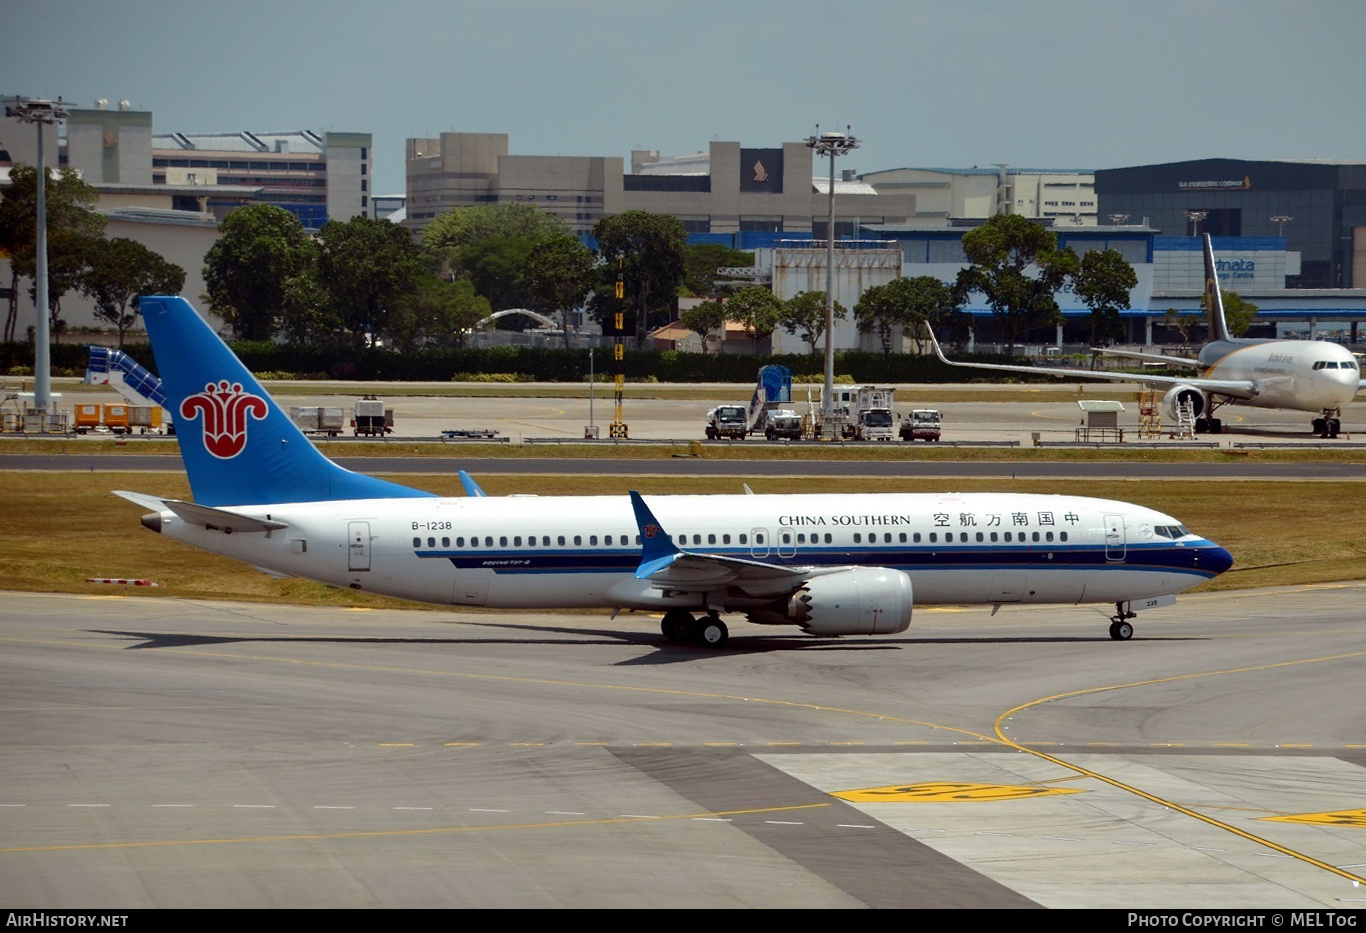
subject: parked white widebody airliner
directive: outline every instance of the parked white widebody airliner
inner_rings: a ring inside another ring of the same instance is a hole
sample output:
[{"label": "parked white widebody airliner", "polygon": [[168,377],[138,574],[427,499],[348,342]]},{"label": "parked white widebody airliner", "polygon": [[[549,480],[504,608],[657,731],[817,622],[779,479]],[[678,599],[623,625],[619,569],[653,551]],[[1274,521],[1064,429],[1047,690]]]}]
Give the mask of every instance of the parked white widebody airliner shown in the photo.
[{"label": "parked white widebody airliner", "polygon": [[1366,384],[1354,355],[1343,346],[1325,341],[1232,338],[1228,332],[1210,236],[1203,236],[1207,317],[1211,339],[1194,358],[1116,351],[1104,352],[1196,370],[1199,374],[1188,377],[1112,373],[1088,370],[959,362],[947,359],[931,333],[932,344],[941,361],[948,365],[980,369],[1148,384],[1168,388],[1162,404],[1164,417],[1176,422],[1181,405],[1188,405],[1197,433],[1221,433],[1223,424],[1213,413],[1226,404],[1314,413],[1312,432],[1326,438],[1339,436],[1341,411]]},{"label": "parked white widebody airliner", "polygon": [[815,636],[895,634],[907,630],[916,604],[1099,603],[1114,605],[1110,637],[1128,640],[1135,611],[1172,602],[1177,594],[1225,572],[1233,561],[1228,552],[1166,515],[1136,504],[1074,496],[1013,494],[764,495],[488,497],[462,472],[467,497],[447,498],[342,469],[318,452],[188,303],[178,297],[144,297],[141,302],[195,502],[124,492],[117,494],[151,510],[143,526],[189,544],[277,573],[429,603],[510,608],[594,607],[662,612],[665,638],[719,647],[729,637],[722,613],[743,613],[752,624],[793,626]]}]

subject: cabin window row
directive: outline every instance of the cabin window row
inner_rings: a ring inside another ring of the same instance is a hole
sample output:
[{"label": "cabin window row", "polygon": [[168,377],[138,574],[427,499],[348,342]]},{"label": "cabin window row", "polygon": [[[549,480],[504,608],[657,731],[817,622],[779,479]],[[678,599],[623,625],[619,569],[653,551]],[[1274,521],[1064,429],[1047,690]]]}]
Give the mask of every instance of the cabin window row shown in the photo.
[{"label": "cabin window row", "polygon": [[[950,532],[943,532],[943,543],[995,543],[1055,542],[1055,533],[1051,531],[1015,532]],[[931,544],[940,543],[939,532],[930,532],[923,536],[919,531],[909,534],[903,532],[898,534],[896,542],[892,533],[883,533],[881,542],[877,533],[867,534],[867,543],[872,544],[911,543],[918,544],[926,541]],[[1065,543],[1068,539],[1067,531],[1059,531],[1056,540]],[[863,544],[863,534],[856,532],[853,536],[854,544]]]},{"label": "cabin window row", "polygon": [[[517,536],[498,536],[496,547],[552,547],[552,536]],[[586,540],[587,546],[599,546],[599,535],[580,535],[568,536],[560,535],[555,537],[555,546],[563,547],[568,546],[583,546]],[[471,536],[467,539],[462,536],[454,538],[454,546],[458,548],[490,548],[495,547],[495,538],[491,536]],[[625,546],[632,544],[639,546],[641,541],[639,536],[619,535],[603,535],[602,540],[603,545],[608,546],[616,545]],[[440,547],[448,548],[452,546],[452,539],[448,537],[440,537]],[[425,546],[432,548],[437,546],[437,537],[427,537]],[[418,548],[424,546],[422,537],[413,536],[413,547]]]},{"label": "cabin window row", "polygon": [[[555,536],[553,546],[551,536],[517,536],[498,536],[485,536],[455,537],[455,548],[532,547],[566,547],[599,546],[600,535]],[[943,543],[1000,543],[1054,542],[1055,532],[953,532],[943,532]],[[866,535],[866,544],[940,543],[940,532],[886,533],[879,538],[877,532]],[[641,546],[640,535],[602,535],[602,546]],[[732,544],[732,534],[691,534],[691,545],[709,544]],[[833,544],[833,534],[827,533],[796,534],[796,544]],[[1155,530],[1161,536],[1177,538],[1188,532],[1181,526],[1161,526]],[[737,534],[736,538],[739,545],[749,545],[749,534]],[[451,537],[440,537],[440,546],[447,549],[453,545]],[[864,544],[864,533],[854,532],[853,544]],[[677,544],[689,545],[689,534],[677,536]],[[765,545],[764,534],[754,534],[754,544]],[[428,537],[425,544],[429,548],[437,547],[438,538]],[[1068,541],[1068,532],[1060,531],[1055,539],[1060,542]],[[414,536],[413,548],[423,547],[423,538]]]}]

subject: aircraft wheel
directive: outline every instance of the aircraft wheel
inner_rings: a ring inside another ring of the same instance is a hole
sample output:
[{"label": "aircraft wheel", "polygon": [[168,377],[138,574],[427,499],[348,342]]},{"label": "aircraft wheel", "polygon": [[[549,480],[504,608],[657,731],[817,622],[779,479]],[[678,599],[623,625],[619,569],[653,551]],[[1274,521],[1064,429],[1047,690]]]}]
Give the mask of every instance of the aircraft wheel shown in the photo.
[{"label": "aircraft wheel", "polygon": [[1328,420],[1328,436],[1331,438],[1338,438],[1340,431],[1340,420],[1335,418]]},{"label": "aircraft wheel", "polygon": [[1326,436],[1327,432],[1327,427],[1326,423],[1327,419],[1319,418],[1315,418],[1312,422],[1312,433],[1319,436]]},{"label": "aircraft wheel", "polygon": [[683,610],[669,610],[664,616],[661,623],[661,629],[664,636],[669,642],[684,642],[690,640],[694,635],[696,621],[693,615]]},{"label": "aircraft wheel", "polygon": [[1194,429],[1195,433],[1209,433],[1209,419],[1205,418],[1196,418],[1194,424]]},{"label": "aircraft wheel", "polygon": [[1221,419],[1210,418],[1209,421],[1209,433],[1214,434],[1222,434],[1222,423]]},{"label": "aircraft wheel", "polygon": [[1125,621],[1116,621],[1111,624],[1109,631],[1110,637],[1114,640],[1129,640],[1132,636],[1133,632],[1133,628],[1131,624]]},{"label": "aircraft wheel", "polygon": [[722,648],[728,640],[728,628],[719,618],[713,616],[699,622],[695,630],[695,640],[698,645],[708,648]]}]

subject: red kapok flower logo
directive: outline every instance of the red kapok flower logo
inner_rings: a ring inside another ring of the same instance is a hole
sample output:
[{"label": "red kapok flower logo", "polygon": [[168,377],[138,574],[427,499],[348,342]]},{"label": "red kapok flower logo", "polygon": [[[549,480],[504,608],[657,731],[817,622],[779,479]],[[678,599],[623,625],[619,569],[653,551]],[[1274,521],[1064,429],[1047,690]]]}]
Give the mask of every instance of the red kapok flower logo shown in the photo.
[{"label": "red kapok flower logo", "polygon": [[261,397],[244,392],[240,383],[229,384],[225,379],[215,384],[207,384],[204,392],[189,396],[181,402],[179,413],[182,418],[192,420],[198,415],[202,415],[204,446],[209,453],[220,459],[233,459],[246,448],[248,415],[260,421],[269,413],[266,403]]}]

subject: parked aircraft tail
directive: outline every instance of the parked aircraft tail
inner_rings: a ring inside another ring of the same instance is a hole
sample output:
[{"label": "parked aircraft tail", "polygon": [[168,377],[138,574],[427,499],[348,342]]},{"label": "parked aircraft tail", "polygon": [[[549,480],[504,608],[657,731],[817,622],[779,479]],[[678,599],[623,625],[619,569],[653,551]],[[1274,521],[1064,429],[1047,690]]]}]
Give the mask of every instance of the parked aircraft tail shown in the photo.
[{"label": "parked aircraft tail", "polygon": [[210,506],[428,496],[426,492],[347,471],[326,458],[297,428],[243,364],[183,297],[145,296],[140,303],[166,397],[165,407],[171,413],[196,504]]},{"label": "parked aircraft tail", "polygon": [[1209,341],[1227,341],[1231,339],[1226,320],[1212,248],[1212,241],[1209,234],[1204,234],[1203,239],[1204,263],[1205,282],[1204,282]]}]

